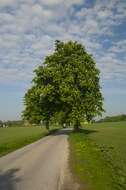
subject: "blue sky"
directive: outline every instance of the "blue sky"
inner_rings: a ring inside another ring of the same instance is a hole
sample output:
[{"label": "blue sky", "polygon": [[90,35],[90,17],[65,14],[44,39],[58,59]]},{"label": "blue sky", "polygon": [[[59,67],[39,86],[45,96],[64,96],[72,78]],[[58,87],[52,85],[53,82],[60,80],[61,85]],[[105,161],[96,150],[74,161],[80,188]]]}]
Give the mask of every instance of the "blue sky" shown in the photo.
[{"label": "blue sky", "polygon": [[101,72],[101,84],[103,95],[105,99],[104,104],[106,111],[105,115],[110,115],[126,113],[126,0],[45,0],[0,0],[0,120],[7,120],[20,119],[21,112],[23,109],[23,98],[24,94],[31,84],[31,81],[33,77],[33,70],[43,62],[45,56],[53,52],[54,46],[54,42],[56,39],[65,41],[74,40],[81,42],[86,48],[89,53],[93,54],[96,61],[97,65]]}]

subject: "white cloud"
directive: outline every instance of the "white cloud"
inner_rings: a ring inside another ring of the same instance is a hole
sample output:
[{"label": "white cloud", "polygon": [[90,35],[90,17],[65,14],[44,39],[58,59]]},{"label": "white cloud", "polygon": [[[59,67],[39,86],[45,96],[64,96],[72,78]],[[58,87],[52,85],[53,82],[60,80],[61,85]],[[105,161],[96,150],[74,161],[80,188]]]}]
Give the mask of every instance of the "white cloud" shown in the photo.
[{"label": "white cloud", "polygon": [[9,6],[17,2],[16,0],[0,0],[0,7]]},{"label": "white cloud", "polygon": [[69,7],[76,4],[81,4],[85,1],[81,0],[74,0],[70,1],[66,0],[45,0],[47,1],[43,0],[39,0],[39,2],[40,2],[44,5],[50,6],[59,5],[63,5],[63,4]]},{"label": "white cloud", "polygon": [[19,44],[21,39],[20,38],[19,36],[15,35],[7,34],[5,34],[1,36],[0,41],[0,47],[3,48],[13,48],[17,46],[19,45],[17,44]]},{"label": "white cloud", "polygon": [[[0,7],[2,7],[0,14],[0,49],[1,53],[0,58],[0,68],[4,75],[9,77],[9,81],[16,79],[15,81],[21,82],[21,78],[26,75],[31,76],[32,71],[36,65],[40,64],[44,57],[53,50],[55,40],[58,39],[66,41],[69,40],[75,40],[84,44],[87,50],[93,54],[97,61],[102,73],[102,77],[109,80],[115,77],[120,78],[124,78],[125,71],[124,64],[126,60],[126,56],[120,57],[124,59],[121,61],[117,54],[124,53],[126,50],[126,39],[116,39],[116,43],[113,39],[115,35],[114,31],[114,27],[118,27],[126,18],[126,3],[121,2],[118,0],[107,0],[105,1],[97,0],[94,6],[87,8],[85,5],[86,0],[74,0],[70,1],[66,0],[40,0],[36,1],[30,0],[0,0]],[[8,11],[5,6],[10,6],[8,7],[14,11]],[[79,5],[79,8],[77,9],[72,5]],[[104,47],[105,42],[109,47]],[[28,80],[30,78],[24,77],[24,79]],[[112,43],[109,44],[109,38]]]}]

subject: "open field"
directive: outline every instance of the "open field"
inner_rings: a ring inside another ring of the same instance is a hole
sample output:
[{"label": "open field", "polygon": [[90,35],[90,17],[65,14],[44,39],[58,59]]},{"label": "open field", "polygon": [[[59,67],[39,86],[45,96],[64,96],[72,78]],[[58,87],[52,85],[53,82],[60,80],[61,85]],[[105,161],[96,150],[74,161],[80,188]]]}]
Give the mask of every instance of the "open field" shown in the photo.
[{"label": "open field", "polygon": [[86,125],[80,132],[76,133],[71,133],[69,138],[71,155],[70,159],[70,163],[71,169],[77,179],[81,182],[82,186],[82,190],[84,189],[93,190],[126,190],[126,122],[118,122],[114,123],[102,123]]},{"label": "open field", "polygon": [[7,154],[7,153],[17,149],[23,146],[33,142],[34,141],[39,139],[44,136],[48,133],[46,129],[41,127],[9,127],[11,128],[7,127],[9,128],[0,128],[0,156]]}]

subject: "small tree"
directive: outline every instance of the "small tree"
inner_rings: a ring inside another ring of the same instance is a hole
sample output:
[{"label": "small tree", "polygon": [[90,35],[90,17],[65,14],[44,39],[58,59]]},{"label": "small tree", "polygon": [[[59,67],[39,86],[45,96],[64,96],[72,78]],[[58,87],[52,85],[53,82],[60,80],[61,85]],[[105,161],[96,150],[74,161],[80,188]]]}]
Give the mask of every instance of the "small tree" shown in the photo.
[{"label": "small tree", "polygon": [[99,71],[96,67],[96,64],[92,56],[86,52],[85,48],[79,43],[70,41],[66,43],[58,41],[56,41],[55,46],[55,52],[51,55],[46,57],[45,61],[43,65],[38,67],[35,71],[35,77],[33,80],[33,87],[26,93],[25,98],[25,110],[23,114],[25,119],[31,120],[35,122],[40,122],[40,120],[45,120],[49,124],[50,120],[58,113],[62,112],[63,118],[59,117],[61,121],[59,122],[68,122],[73,124],[76,131],[80,126],[80,124],[84,119],[88,121],[92,120],[95,116],[100,115],[104,111],[102,107],[103,105],[103,99],[102,95],[100,91],[99,78]]},{"label": "small tree", "polygon": [[0,127],[3,127],[3,123],[0,119]]}]

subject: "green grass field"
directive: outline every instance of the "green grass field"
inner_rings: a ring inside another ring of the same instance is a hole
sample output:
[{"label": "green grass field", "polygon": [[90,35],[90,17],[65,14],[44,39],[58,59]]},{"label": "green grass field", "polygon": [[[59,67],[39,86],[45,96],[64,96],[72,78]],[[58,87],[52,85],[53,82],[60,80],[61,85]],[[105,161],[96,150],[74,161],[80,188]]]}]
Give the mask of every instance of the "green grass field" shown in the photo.
[{"label": "green grass field", "polygon": [[86,125],[80,132],[76,133],[71,133],[69,138],[70,146],[70,163],[71,169],[76,178],[80,181],[81,185],[81,190],[126,190],[126,122],[118,122],[114,123],[101,123]]},{"label": "green grass field", "polygon": [[34,141],[39,139],[49,133],[47,131],[44,127],[12,127],[8,128],[10,127],[6,128],[0,128],[0,156],[4,155],[23,146],[33,142]]}]

